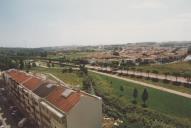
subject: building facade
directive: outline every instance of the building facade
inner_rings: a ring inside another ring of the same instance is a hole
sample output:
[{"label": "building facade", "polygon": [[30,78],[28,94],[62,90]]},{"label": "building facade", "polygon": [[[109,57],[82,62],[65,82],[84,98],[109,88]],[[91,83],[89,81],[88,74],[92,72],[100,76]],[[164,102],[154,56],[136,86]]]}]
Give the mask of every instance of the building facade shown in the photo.
[{"label": "building facade", "polygon": [[39,128],[101,128],[102,124],[102,98],[86,93],[82,91],[72,89],[65,86],[61,84],[58,84],[55,82],[40,78],[31,74],[21,71],[12,69],[3,73],[3,77],[5,82],[5,87],[8,91],[8,95],[12,98],[15,103],[24,113],[35,121]]}]

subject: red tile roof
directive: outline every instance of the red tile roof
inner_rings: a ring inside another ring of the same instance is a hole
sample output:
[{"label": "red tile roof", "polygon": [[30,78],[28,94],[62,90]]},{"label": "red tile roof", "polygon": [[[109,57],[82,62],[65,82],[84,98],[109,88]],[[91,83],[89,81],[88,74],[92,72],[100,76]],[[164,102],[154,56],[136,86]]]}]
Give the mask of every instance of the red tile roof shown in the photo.
[{"label": "red tile roof", "polygon": [[[66,89],[69,89],[63,86],[56,86],[55,89],[51,90],[51,91],[47,97],[46,98],[48,101],[57,107],[61,110],[65,112],[69,112],[80,100],[81,93],[77,91],[72,91],[69,95],[68,97],[64,97],[62,93],[66,90]],[[43,85],[44,81],[36,77],[31,75],[27,75],[26,73],[16,70],[12,70],[7,72],[12,78],[13,79],[24,86],[29,89],[33,91],[34,90],[42,85]],[[68,92],[68,90],[67,91],[65,92]],[[67,95],[67,93],[65,94]],[[69,90],[70,91],[70,88]]]},{"label": "red tile roof", "polygon": [[32,78],[28,80],[25,80],[27,81],[23,83],[24,86],[30,90],[34,91],[32,90],[34,90],[38,87],[44,83],[42,80],[33,76],[32,77]]},{"label": "red tile roof", "polygon": [[10,78],[14,79],[17,83],[21,83],[26,80],[30,78],[31,76],[26,75],[24,72],[21,72],[16,70],[12,70],[7,73],[12,77]]},{"label": "red tile roof", "polygon": [[46,98],[49,102],[53,104],[60,109],[65,112],[68,112],[79,102],[80,98],[80,92],[75,92],[77,91],[72,92],[71,95],[69,95],[66,99],[63,95],[62,97],[62,93],[63,93],[65,89],[66,89],[68,88],[61,86],[59,86],[53,90]]},{"label": "red tile roof", "polygon": [[31,75],[27,75],[26,73],[16,70],[10,70],[12,71],[8,71],[8,74],[12,77],[10,78],[14,79],[17,83],[22,84],[27,88],[30,90],[33,90],[40,86],[40,85],[44,83],[41,79],[37,78],[36,77]]}]

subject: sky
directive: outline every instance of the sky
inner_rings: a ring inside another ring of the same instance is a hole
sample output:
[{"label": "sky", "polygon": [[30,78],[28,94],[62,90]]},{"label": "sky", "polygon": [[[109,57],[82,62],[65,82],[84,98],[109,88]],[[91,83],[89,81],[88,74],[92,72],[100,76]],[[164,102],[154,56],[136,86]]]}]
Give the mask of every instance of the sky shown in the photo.
[{"label": "sky", "polygon": [[191,40],[191,0],[0,0],[0,47],[37,47],[52,46],[75,45],[95,45],[127,43],[153,41],[186,41]]}]

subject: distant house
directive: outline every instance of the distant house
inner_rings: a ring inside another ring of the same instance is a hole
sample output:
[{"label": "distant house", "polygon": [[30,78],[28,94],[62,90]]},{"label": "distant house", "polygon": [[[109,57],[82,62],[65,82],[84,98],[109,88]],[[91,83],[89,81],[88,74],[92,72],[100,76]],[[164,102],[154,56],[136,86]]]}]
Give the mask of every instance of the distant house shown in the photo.
[{"label": "distant house", "polygon": [[35,121],[37,125],[41,128],[101,128],[102,122],[102,98],[88,94],[82,91],[76,90],[71,89],[62,85],[55,84],[55,82],[51,82],[21,71],[13,69],[7,71],[3,73],[4,79],[6,84],[5,87],[8,91],[8,95],[12,98],[16,105],[24,112]]},{"label": "distant house", "polygon": [[183,60],[186,61],[191,61],[191,55],[189,55]]}]

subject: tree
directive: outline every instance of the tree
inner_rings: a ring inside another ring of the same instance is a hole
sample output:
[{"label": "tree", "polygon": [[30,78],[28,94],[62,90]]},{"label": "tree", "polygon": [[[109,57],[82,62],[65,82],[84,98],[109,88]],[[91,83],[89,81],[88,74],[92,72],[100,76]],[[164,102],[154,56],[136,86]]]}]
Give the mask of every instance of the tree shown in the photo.
[{"label": "tree", "polygon": [[146,101],[147,101],[149,96],[146,88],[145,88],[142,95],[143,107],[146,107]]},{"label": "tree", "polygon": [[19,68],[22,70],[24,67],[24,63],[22,59],[20,59],[20,64]]},{"label": "tree", "polygon": [[183,75],[187,82],[188,84],[191,80],[191,72],[188,71],[183,74]]},{"label": "tree", "polygon": [[173,72],[172,74],[176,79],[176,83],[178,79],[179,74],[180,76],[179,72]]},{"label": "tree", "polygon": [[158,79],[158,73],[160,73],[156,70],[153,70],[152,73],[156,74],[156,79]]},{"label": "tree", "polygon": [[129,66],[127,65],[126,64],[125,69],[128,75]]},{"label": "tree", "polygon": [[122,69],[123,71],[125,66],[125,62],[122,58],[120,65],[120,67],[119,67],[121,70],[121,75],[122,73]]},{"label": "tree", "polygon": [[136,104],[137,102],[137,100],[136,100],[138,96],[138,91],[135,87],[133,91],[133,96],[134,100],[133,98],[133,103]]},{"label": "tree", "polygon": [[86,65],[80,65],[80,67],[79,67],[81,72],[82,72],[87,75],[88,73],[88,69],[84,66]]},{"label": "tree", "polygon": [[34,61],[32,64],[32,67],[36,67],[36,63]]},{"label": "tree", "polygon": [[84,77],[82,83],[83,81],[83,85],[82,89],[86,91],[89,91],[90,88],[92,83],[90,82],[92,82],[90,78],[87,76]]},{"label": "tree", "polygon": [[68,71],[70,74],[73,70],[71,67],[69,67]]},{"label": "tree", "polygon": [[30,72],[29,71],[31,68],[31,63],[30,62],[26,62],[26,72]]},{"label": "tree", "polygon": [[191,54],[191,46],[189,46],[187,52],[188,56],[189,55]]},{"label": "tree", "polygon": [[134,75],[135,75],[136,68],[134,67],[132,67],[131,70],[132,70]]},{"label": "tree", "polygon": [[187,80],[189,83],[191,80],[191,72],[187,71],[189,72],[185,72],[184,75],[184,76]]},{"label": "tree", "polygon": [[50,67],[50,63],[48,61],[47,66],[48,67]]},{"label": "tree", "polygon": [[165,74],[165,78],[167,81],[167,78],[170,73],[168,72],[163,73]]},{"label": "tree", "polygon": [[122,86],[120,86],[120,91],[123,92],[124,91],[124,87]]},{"label": "tree", "polygon": [[125,64],[125,63],[124,59],[122,59],[120,65],[124,70]]},{"label": "tree", "polygon": [[142,75],[143,69],[139,68],[141,69],[137,69],[140,73],[140,77]]},{"label": "tree", "polygon": [[148,76],[149,79],[150,75],[150,70],[145,71],[147,72]]},{"label": "tree", "polygon": [[40,55],[42,57],[47,57],[47,52],[45,51],[43,52],[41,52]]},{"label": "tree", "polygon": [[66,68],[63,68],[62,71],[62,73],[65,73],[67,71]]},{"label": "tree", "polygon": [[52,63],[52,67],[54,67],[54,63]]}]

